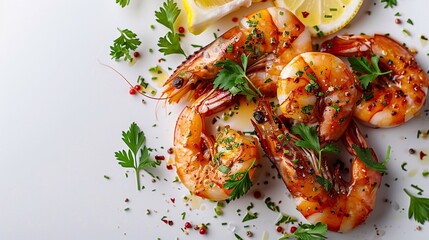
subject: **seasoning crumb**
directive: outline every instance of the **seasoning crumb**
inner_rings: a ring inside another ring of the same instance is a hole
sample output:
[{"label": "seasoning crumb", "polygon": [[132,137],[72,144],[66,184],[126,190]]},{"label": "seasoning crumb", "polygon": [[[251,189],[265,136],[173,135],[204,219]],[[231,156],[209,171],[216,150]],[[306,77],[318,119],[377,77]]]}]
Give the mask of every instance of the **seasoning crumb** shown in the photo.
[{"label": "seasoning crumb", "polygon": [[408,154],[415,154],[416,153],[415,149],[411,148],[410,148],[408,152],[410,153]]},{"label": "seasoning crumb", "polygon": [[416,227],[417,232],[418,231],[421,231],[422,229],[422,225],[421,227],[420,225]]},{"label": "seasoning crumb", "polygon": [[148,209],[146,209],[146,215],[150,215],[151,213],[152,212]]},{"label": "seasoning crumb", "polygon": [[247,231],[246,234],[247,237],[252,237],[253,235],[254,234],[250,231]]},{"label": "seasoning crumb", "polygon": [[129,199],[127,198],[125,198],[124,202],[128,203],[129,201]]}]

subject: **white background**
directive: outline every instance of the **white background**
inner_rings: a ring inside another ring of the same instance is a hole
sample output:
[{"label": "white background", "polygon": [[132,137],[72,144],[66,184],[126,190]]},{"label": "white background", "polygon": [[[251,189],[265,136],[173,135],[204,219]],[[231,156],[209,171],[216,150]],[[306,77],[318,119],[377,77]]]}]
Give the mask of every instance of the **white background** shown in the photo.
[{"label": "white background", "polygon": [[[175,177],[174,171],[166,170],[166,161],[154,172],[161,178],[154,183],[147,173],[141,180],[146,188],[140,192],[136,190],[133,172],[126,179],[125,172],[115,161],[114,152],[125,147],[119,135],[134,121],[140,125],[148,137],[147,146],[158,150],[151,155],[167,155],[166,150],[171,146],[174,124],[181,105],[163,107],[160,103],[155,114],[156,102],[141,103],[141,97],[128,95],[129,88],[116,73],[100,65],[98,61],[111,65],[134,83],[139,74],[150,80],[149,68],[155,66],[162,55],[157,51],[156,42],[165,32],[165,28],[154,21],[154,12],[161,5],[161,1],[147,0],[131,0],[131,5],[122,10],[113,0],[71,1],[58,0],[20,1],[0,1],[0,239],[157,239],[197,239],[201,236],[193,229],[188,237],[180,230],[186,220],[196,224],[210,222],[209,233],[200,239],[234,239],[233,228],[221,225],[223,221],[232,224],[239,235],[243,237],[248,229],[254,233],[253,239],[261,239],[263,234],[277,240],[281,235],[275,232],[276,214],[267,209],[262,200],[256,200],[251,195],[229,204],[224,210],[226,215],[214,220],[213,204],[206,201],[196,204],[192,210],[181,200],[189,193],[178,183],[172,183]],[[429,152],[429,140],[416,139],[417,130],[429,129],[429,116],[422,115],[403,126],[394,129],[374,130],[363,128],[369,135],[369,142],[383,159],[387,145],[392,145],[392,159],[388,164],[389,174],[384,177],[374,212],[364,225],[347,234],[330,234],[329,239],[401,239],[405,236],[416,239],[422,239],[429,234],[427,223],[420,232],[415,229],[419,224],[407,218],[408,198],[401,190],[405,187],[414,191],[409,184],[417,184],[425,190],[424,195],[429,196],[428,180],[421,176],[422,170],[429,169],[429,159],[422,160],[408,154],[409,147]],[[388,33],[418,50],[417,58],[426,72],[429,67],[428,46],[419,41],[421,33],[428,37],[427,16],[429,2],[424,0],[399,1],[399,6],[394,9],[384,9],[378,0],[365,2],[358,16],[343,33]],[[117,28],[130,28],[138,34],[143,43],[139,50],[143,56],[134,66],[110,60],[109,47],[118,35]],[[278,203],[284,212],[304,220],[294,209],[294,205],[281,181],[273,181],[268,176],[269,184],[265,186],[266,172],[274,174],[267,161],[258,179],[259,185],[250,191],[258,190]],[[184,40],[185,50],[189,53],[195,50],[189,43],[204,45],[213,40],[213,32],[220,34],[234,23],[229,20],[234,16],[240,17],[262,6],[257,4],[255,8],[228,16],[221,25],[214,26],[198,37],[187,34]],[[245,214],[238,216],[237,209],[245,210],[251,201],[255,204],[254,211],[259,213],[259,219],[246,223],[239,222]],[[168,56],[161,66],[165,69],[177,66],[184,58],[180,56]],[[394,24],[395,12],[401,12],[402,25]],[[164,216],[175,221],[173,226],[167,226],[160,219]],[[178,25],[184,25],[185,12],[181,13]],[[404,27],[413,35],[407,38],[402,32]],[[408,172],[404,172],[400,166],[406,161]],[[412,18],[414,26],[405,23],[407,18]],[[185,220],[181,219],[181,212],[187,212]],[[154,48],[155,54],[149,54],[148,48]],[[150,29],[149,24],[155,25],[155,30]],[[152,212],[146,216],[146,209]],[[365,11],[371,11],[370,17]]]}]

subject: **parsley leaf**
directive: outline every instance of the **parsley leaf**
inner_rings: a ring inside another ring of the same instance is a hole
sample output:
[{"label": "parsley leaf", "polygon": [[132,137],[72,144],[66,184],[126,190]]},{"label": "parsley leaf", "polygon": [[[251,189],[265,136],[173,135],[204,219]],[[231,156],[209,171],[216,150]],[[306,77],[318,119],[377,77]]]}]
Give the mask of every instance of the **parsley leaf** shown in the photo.
[{"label": "parsley leaf", "polygon": [[251,170],[255,162],[255,160],[254,160],[251,165],[248,169],[241,172],[239,172],[229,175],[230,179],[226,180],[223,186],[224,188],[229,189],[233,189],[230,195],[229,199],[232,200],[238,199],[246,193],[247,193],[250,188],[253,184],[250,178],[249,174],[250,168]]},{"label": "parsley leaf", "polygon": [[372,152],[370,148],[361,148],[357,145],[353,143],[352,147],[356,152],[357,155],[362,162],[369,168],[377,171],[381,173],[387,173],[387,167],[384,165],[389,161],[390,157],[390,145],[388,148],[388,154],[383,162],[377,162],[374,158],[372,154]]},{"label": "parsley leaf", "polygon": [[172,32],[168,32],[164,37],[160,37],[157,45],[159,46],[159,51],[165,55],[174,54],[183,54],[185,57],[186,55],[180,44],[180,35],[176,33]]},{"label": "parsley leaf", "polygon": [[116,4],[117,3],[123,8],[128,5],[129,5],[130,1],[131,0],[116,0]]},{"label": "parsley leaf", "polygon": [[322,152],[330,152],[338,154],[339,152],[338,148],[334,145],[331,143],[327,144],[325,147],[321,148],[318,136],[317,137],[317,132],[316,127],[310,127],[304,124],[299,124],[292,127],[292,132],[295,134],[299,135],[302,139],[295,142],[295,145],[299,147],[306,148],[316,151],[318,154],[318,167],[320,170],[321,164],[321,157]]},{"label": "parsley leaf", "polygon": [[298,221],[298,219],[294,217],[287,215],[282,214],[282,217],[274,224],[277,226],[278,226],[283,223],[286,224],[290,223],[294,223]]},{"label": "parsley leaf", "polygon": [[316,175],[316,180],[319,184],[323,186],[326,191],[330,191],[331,187],[332,189],[333,184],[327,179],[326,179],[323,177]]},{"label": "parsley leaf", "polygon": [[243,217],[242,222],[245,222],[250,220],[257,219],[258,215],[258,213],[256,212],[254,213],[250,211],[248,211],[244,218]]},{"label": "parsley leaf", "polygon": [[378,66],[378,64],[380,57],[378,56],[372,56],[371,59],[371,64],[368,59],[364,57],[356,58],[358,57],[349,57],[348,59],[351,65],[352,69],[356,72],[361,73],[359,77],[359,79],[363,88],[366,89],[370,83],[374,80],[379,76],[387,74],[391,72],[391,70],[386,72],[381,72],[381,71]]},{"label": "parsley leaf", "polygon": [[140,188],[141,190],[139,171],[143,170],[147,172],[152,175],[148,170],[149,167],[156,167],[160,165],[160,161],[156,161],[150,160],[149,150],[144,144],[146,139],[144,134],[134,121],[127,132],[122,131],[122,139],[124,143],[129,147],[128,151],[122,150],[115,152],[115,156],[118,161],[118,164],[125,168],[132,168],[135,170],[137,183],[137,187],[140,192]]},{"label": "parsley leaf", "polygon": [[[222,68],[218,73],[213,83],[214,84],[214,88],[218,88],[223,90],[227,90],[234,96],[240,94],[245,96],[249,102],[253,97],[258,97],[256,95],[263,96],[259,90],[249,79],[246,74],[247,65],[248,61],[248,57],[243,53],[241,56],[241,60],[243,67],[231,60],[227,59],[224,61],[219,61],[214,65]],[[256,93],[251,87],[250,89],[249,82],[256,91]]]},{"label": "parsley leaf", "polygon": [[174,24],[178,17],[181,11],[177,6],[177,4],[172,0],[167,0],[159,10],[155,12],[156,21],[168,28],[170,30],[164,37],[160,37],[158,41],[159,51],[165,55],[174,54],[181,54],[187,57],[185,53],[180,44],[180,34],[176,33],[174,29]]},{"label": "parsley leaf", "polygon": [[110,48],[110,54],[112,57],[112,59],[118,60],[122,58],[123,57],[124,59],[122,60],[127,61],[127,60],[131,62],[133,59],[133,57],[131,57],[130,51],[133,51],[137,49],[137,48],[141,43],[142,42],[138,39],[136,34],[130,30],[126,29],[122,30],[118,28],[119,33],[120,31],[120,36],[116,39],[115,39],[113,44]]},{"label": "parsley leaf", "polygon": [[385,3],[386,4],[384,8],[390,7],[393,8],[395,6],[397,6],[397,0],[381,0],[381,3]]},{"label": "parsley leaf", "polygon": [[429,198],[421,198],[414,196],[411,194],[404,187],[404,191],[410,198],[410,205],[408,211],[408,216],[410,220],[414,215],[414,220],[415,220],[421,224],[423,224],[427,221],[429,221]]},{"label": "parsley leaf", "polygon": [[318,223],[314,225],[310,224],[298,224],[298,226],[297,230],[293,233],[284,235],[285,236],[279,239],[280,240],[284,240],[289,239],[293,237],[297,240],[320,240],[327,239],[326,235],[327,231],[327,225],[326,225],[319,222]]}]

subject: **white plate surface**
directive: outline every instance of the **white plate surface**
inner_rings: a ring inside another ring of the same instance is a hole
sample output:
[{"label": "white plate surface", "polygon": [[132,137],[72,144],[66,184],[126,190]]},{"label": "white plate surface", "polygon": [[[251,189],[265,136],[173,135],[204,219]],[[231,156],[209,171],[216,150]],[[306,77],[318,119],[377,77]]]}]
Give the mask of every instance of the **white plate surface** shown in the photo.
[{"label": "white plate surface", "polygon": [[[167,30],[155,21],[153,12],[161,7],[162,1],[132,0],[130,6],[122,9],[112,0],[40,1],[0,0],[0,188],[2,192],[0,199],[0,239],[235,239],[234,232],[245,239],[277,239],[281,237],[274,225],[278,215],[265,207],[264,198],[269,197],[286,213],[305,221],[297,211],[283,183],[272,179],[276,174],[266,159],[255,185],[248,195],[227,205],[222,216],[214,218],[214,203],[196,199],[188,204],[182,199],[190,193],[179,183],[174,183],[175,172],[167,169],[165,160],[154,172],[159,178],[154,183],[147,173],[141,179],[145,189],[140,192],[136,190],[133,172],[126,178],[126,171],[118,165],[113,153],[125,147],[121,140],[121,131],[126,130],[131,122],[136,121],[146,133],[148,146],[156,150],[151,154],[168,156],[167,150],[172,144],[175,121],[184,104],[164,106],[152,101],[142,104],[141,97],[129,95],[127,86],[119,76],[97,62],[109,64],[134,83],[140,74],[161,91],[160,87],[150,80],[149,68],[156,65],[158,59],[164,57],[167,61],[159,63],[163,69],[174,68],[183,60],[182,56],[162,56],[157,50],[156,41]],[[391,129],[362,129],[368,136],[368,141],[382,159],[389,144],[392,148],[391,160],[388,164],[389,174],[383,177],[374,211],[363,225],[346,234],[328,233],[330,239],[426,239],[429,233],[428,224],[421,225],[407,218],[409,199],[401,189],[405,188],[417,192],[409,186],[414,183],[424,189],[423,196],[429,197],[428,178],[422,177],[422,172],[429,169],[429,158],[419,159],[419,151],[429,153],[429,139],[417,139],[417,130],[429,130],[429,116],[424,113],[402,126]],[[421,35],[429,36],[427,17],[429,2],[425,0],[398,1],[398,7],[385,9],[379,0],[366,0],[358,15],[347,29],[343,29],[340,33],[390,33],[392,37],[419,51],[416,58],[426,72],[429,68],[429,46],[420,40]],[[143,43],[138,50],[143,55],[133,67],[125,63],[112,61],[109,55],[109,47],[118,34],[116,27],[131,29],[138,34]],[[231,20],[270,4],[266,2],[230,15],[198,37],[188,33],[182,42],[187,53],[195,50],[190,44],[204,45],[213,40],[213,32],[219,35],[234,24]],[[195,230],[189,230],[189,236],[181,230],[187,220],[193,224],[210,223],[207,235],[202,236]],[[255,205],[252,211],[258,212],[258,218],[244,223],[240,222],[251,202]],[[402,24],[395,24],[395,12],[401,13]],[[163,216],[174,221],[172,227],[160,220]],[[262,199],[255,199],[252,193],[257,190],[263,193]],[[178,26],[185,25],[185,12],[181,13]],[[418,153],[413,155],[407,152],[413,147]],[[246,230],[254,233],[252,238],[246,237]],[[402,30],[407,29],[412,35],[407,37]],[[407,163],[405,171],[400,168],[403,163]],[[406,23],[409,17],[415,25]],[[149,53],[150,47],[156,50],[153,54]],[[156,30],[149,28],[152,23]],[[424,110],[428,111],[427,101]]]}]

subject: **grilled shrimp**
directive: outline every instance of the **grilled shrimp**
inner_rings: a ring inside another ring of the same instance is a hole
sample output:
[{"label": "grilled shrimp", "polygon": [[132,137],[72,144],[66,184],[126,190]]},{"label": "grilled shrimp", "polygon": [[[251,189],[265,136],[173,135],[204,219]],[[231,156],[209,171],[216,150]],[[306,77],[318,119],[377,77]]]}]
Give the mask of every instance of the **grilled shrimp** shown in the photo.
[{"label": "grilled shrimp", "polygon": [[230,92],[225,92],[212,90],[202,96],[194,102],[192,106],[185,108],[180,115],[175,126],[174,139],[174,148],[175,160],[174,164],[176,168],[177,174],[183,184],[189,189],[192,194],[215,201],[221,201],[229,198],[233,189],[226,189],[224,185],[231,175],[237,173],[247,171],[251,180],[253,180],[255,167],[259,162],[259,157],[257,140],[252,137],[246,138],[239,132],[235,131],[228,126],[222,127],[214,138],[206,133],[205,124],[205,117],[223,108],[220,103],[224,101],[229,101]]},{"label": "grilled shrimp", "polygon": [[380,61],[381,69],[391,70],[391,74],[380,76],[368,86],[354,111],[354,116],[362,122],[374,127],[380,127],[384,128],[397,126],[402,124],[411,119],[418,114],[425,102],[429,84],[428,76],[422,69],[416,61],[413,55],[399,43],[387,36],[377,34],[373,36],[339,36],[325,42],[322,45],[321,51],[327,52],[341,56],[363,56],[367,57],[375,55],[380,57]]},{"label": "grilled shrimp", "polygon": [[330,54],[315,52],[309,52],[296,56],[282,71],[278,83],[277,96],[282,114],[287,118],[291,118],[297,121],[309,124],[319,123],[319,132],[322,142],[338,140],[347,127],[352,115],[353,108],[358,98],[358,92],[355,86],[356,78],[350,71],[346,65],[338,58]]},{"label": "grilled shrimp", "polygon": [[[359,148],[367,148],[366,141],[352,120],[343,137],[343,142],[347,150],[353,157],[351,164],[351,176],[348,182],[341,178],[339,168],[329,169],[326,158],[322,158],[321,168],[318,167],[318,156],[311,150],[296,146],[295,142],[299,139],[286,127],[275,122],[270,105],[261,100],[254,115],[256,121],[252,121],[263,149],[270,160],[275,165],[287,187],[294,199],[298,209],[308,221],[313,224],[320,222],[327,224],[329,231],[347,232],[364,222],[374,207],[377,190],[381,182],[381,173],[368,168],[357,155],[352,146],[356,144]],[[319,183],[318,177],[330,182],[333,186],[328,190]],[[374,151],[370,149],[373,160],[378,161]]]},{"label": "grilled shrimp", "polygon": [[311,38],[309,33],[295,15],[287,10],[281,8],[271,7],[251,14],[243,18],[240,22],[238,26],[232,28],[208,45],[198,51],[181,64],[169,78],[164,85],[165,89],[162,94],[168,98],[170,103],[175,102],[179,102],[184,96],[189,94],[191,100],[196,99],[210,88],[220,68],[214,65],[219,61],[227,59],[234,61],[241,64],[240,56],[244,53],[248,56],[249,60],[248,74],[252,82],[265,94],[275,95],[276,89],[276,81],[281,70],[293,57],[300,53],[312,50]]}]

